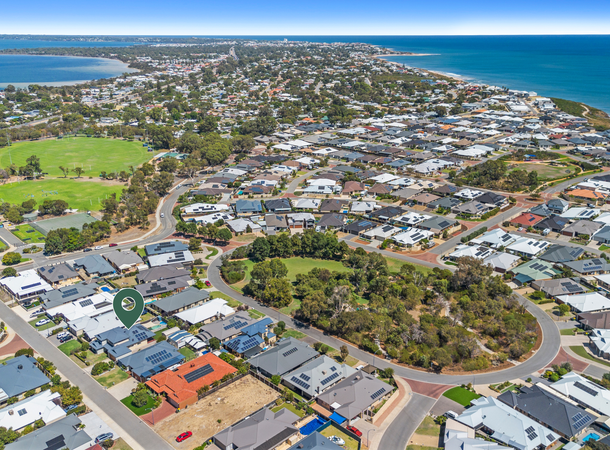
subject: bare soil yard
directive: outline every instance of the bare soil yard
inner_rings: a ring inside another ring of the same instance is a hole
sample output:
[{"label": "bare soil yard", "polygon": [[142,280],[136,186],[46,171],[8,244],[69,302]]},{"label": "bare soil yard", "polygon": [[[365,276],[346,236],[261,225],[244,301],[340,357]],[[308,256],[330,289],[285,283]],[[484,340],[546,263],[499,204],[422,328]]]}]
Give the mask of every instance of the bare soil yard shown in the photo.
[{"label": "bare soil yard", "polygon": [[[183,410],[157,423],[154,427],[155,431],[159,434],[177,449],[189,449],[201,444],[220,431],[256,411],[279,397],[277,392],[251,376],[247,376],[205,398]],[[176,436],[185,431],[191,431],[194,435],[183,443],[176,443]],[[222,423],[217,423],[220,418]]]}]

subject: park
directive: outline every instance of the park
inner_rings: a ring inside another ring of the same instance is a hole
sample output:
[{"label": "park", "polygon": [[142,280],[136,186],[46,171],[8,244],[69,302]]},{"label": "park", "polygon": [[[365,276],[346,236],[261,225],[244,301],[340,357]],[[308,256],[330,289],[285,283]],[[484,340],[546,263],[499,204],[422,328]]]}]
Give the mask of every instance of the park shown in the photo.
[{"label": "park", "polygon": [[[11,183],[0,186],[0,201],[18,204],[32,198],[39,204],[48,198],[53,200],[60,199],[65,200],[71,208],[83,211],[101,209],[101,200],[113,193],[120,194],[123,188],[122,184],[111,184],[98,180],[101,171],[117,173],[123,171],[131,173],[130,166],[137,167],[153,158],[154,153],[148,152],[142,143],[111,139],[78,137],[80,138],[53,139],[41,141],[32,141],[16,143],[0,150],[0,167],[8,167],[12,163],[19,167],[25,165],[28,157],[34,155],[39,158],[42,170],[45,175],[44,179]],[[80,179],[75,179],[77,173],[64,174],[59,166],[72,170],[78,166],[84,170]]]}]

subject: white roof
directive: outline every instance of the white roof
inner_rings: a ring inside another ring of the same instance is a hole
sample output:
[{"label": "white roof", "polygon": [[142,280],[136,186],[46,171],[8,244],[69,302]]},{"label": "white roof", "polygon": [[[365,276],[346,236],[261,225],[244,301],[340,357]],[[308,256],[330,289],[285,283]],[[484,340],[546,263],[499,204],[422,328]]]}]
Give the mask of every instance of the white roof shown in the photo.
[{"label": "white roof", "polygon": [[372,212],[377,206],[376,202],[364,202],[356,201],[351,203],[351,211],[354,212]]},{"label": "white roof", "polygon": [[606,416],[610,416],[610,391],[596,384],[573,372],[569,372],[556,382],[551,384],[551,388],[572,399],[582,404],[587,406],[596,411],[600,414]]},{"label": "white roof", "polygon": [[[61,305],[47,310],[48,314],[53,316],[60,314],[69,322],[85,317],[94,317],[113,310],[113,304],[114,295],[107,292],[100,292],[89,297]],[[107,302],[107,306],[103,304]]]},{"label": "white roof", "polygon": [[610,329],[595,329],[590,333],[589,337],[591,344],[595,346],[600,351],[604,353],[610,352]]},{"label": "white roof", "polygon": [[590,219],[600,214],[600,209],[596,209],[580,207],[572,207],[559,216],[563,218],[574,219]]},{"label": "white roof", "polygon": [[209,224],[210,223],[214,223],[220,220],[229,221],[235,217],[226,213],[213,213],[206,215],[202,216],[198,216],[186,219],[186,221],[193,221],[199,223]]},{"label": "white roof", "polygon": [[473,199],[483,194],[483,192],[482,191],[470,189],[466,188],[454,194],[454,198],[455,197],[466,199]]},{"label": "white roof", "polygon": [[379,237],[388,238],[393,235],[398,233],[398,232],[402,231],[401,229],[390,225],[381,225],[370,230],[362,234],[370,238]]},{"label": "white roof", "polygon": [[150,255],[148,258],[150,267],[153,267],[171,264],[181,264],[195,261],[192,253],[188,250],[184,250],[186,251],[173,252],[156,255]]},{"label": "white roof", "polygon": [[189,323],[190,324],[196,324],[210,319],[214,317],[223,316],[227,316],[235,312],[234,308],[229,307],[226,301],[220,298],[216,298],[194,308],[188,309],[182,312],[175,314],[176,317]]},{"label": "white roof", "polygon": [[393,220],[395,224],[413,226],[419,223],[431,218],[431,215],[421,214],[414,212],[408,212],[408,213]]},{"label": "white roof", "polygon": [[187,214],[203,213],[205,212],[209,213],[223,211],[229,209],[229,206],[225,204],[220,204],[198,203],[194,203],[196,204],[189,205],[181,208],[182,213]]},{"label": "white roof", "polygon": [[518,450],[534,450],[540,446],[547,448],[560,437],[548,428],[510,407],[492,396],[486,398],[482,397],[471,401],[472,406],[459,416],[456,420],[474,429],[482,424],[487,428],[493,431],[492,438]]},{"label": "white roof", "polygon": [[565,295],[557,297],[560,301],[567,304],[579,312],[586,312],[610,309],[610,299],[597,292],[591,292],[593,293],[588,293],[572,295]]},{"label": "white roof", "polygon": [[113,310],[106,313],[95,317],[84,316],[68,323],[69,328],[73,330],[77,333],[81,331],[91,338],[101,333],[119,327],[123,326]]},{"label": "white roof", "polygon": [[292,206],[297,209],[318,209],[321,203],[321,200],[317,199],[301,198],[297,198],[292,200]]},{"label": "white roof", "polygon": [[502,269],[506,271],[513,267],[513,266],[517,260],[521,259],[517,256],[502,252],[498,252],[489,256],[484,259],[484,263],[492,266],[496,269]]},{"label": "white roof", "polygon": [[249,225],[253,232],[258,231],[262,229],[260,225],[256,224],[249,219],[241,218],[240,218],[227,222],[227,226],[235,232],[246,232],[248,225]]},{"label": "white roof", "polygon": [[325,148],[312,152],[312,154],[321,155],[326,155],[332,153],[339,151],[338,150],[328,147],[326,148]]},{"label": "white roof", "polygon": [[21,297],[43,291],[46,292],[54,290],[46,281],[40,277],[34,269],[30,269],[19,273],[18,277],[7,277],[0,280],[0,284],[4,286],[15,295]]},{"label": "white roof", "polygon": [[404,187],[409,186],[415,183],[415,179],[405,177],[401,177],[401,178],[396,179],[389,182],[388,184],[393,185],[406,186]]},{"label": "white roof", "polygon": [[385,173],[378,175],[370,178],[368,179],[379,183],[385,183],[399,179],[400,177],[391,174]]},{"label": "white roof", "polygon": [[49,390],[46,390],[13,404],[0,409],[0,422],[3,427],[10,428],[18,430],[34,423],[36,420],[41,419],[48,424],[66,416],[65,411],[61,408],[59,399],[61,397],[59,393],[53,393]]},{"label": "white roof", "polygon": [[244,175],[248,172],[246,171],[241,169],[231,168],[230,166],[219,171],[218,174],[226,173],[229,174],[240,176]]},{"label": "white roof", "polygon": [[507,250],[529,255],[534,256],[545,250],[550,244],[549,242],[534,239],[525,237],[520,237],[512,244],[506,247]]},{"label": "white roof", "polygon": [[312,144],[303,140],[297,139],[296,140],[292,140],[285,143],[293,147],[302,148],[308,147]]},{"label": "white roof", "polygon": [[492,250],[485,247],[473,246],[463,244],[459,244],[455,249],[448,257],[455,259],[462,257],[472,257],[478,259],[484,259],[488,257],[495,252]]},{"label": "white roof", "polygon": [[610,223],[610,213],[603,213],[594,219],[593,222],[598,222],[606,224],[604,225],[609,225]]},{"label": "white roof", "polygon": [[434,235],[434,233],[430,231],[413,228],[396,235],[391,239],[400,244],[407,245],[414,245],[424,239],[427,239]]},{"label": "white roof", "polygon": [[510,234],[499,228],[497,228],[486,232],[480,236],[470,241],[471,244],[484,244],[489,246],[495,248],[502,246],[506,247],[516,241],[520,236]]},{"label": "white roof", "polygon": [[336,180],[329,179],[319,178],[317,179],[311,179],[307,180],[308,185],[311,186],[335,186],[337,182],[336,183]]},{"label": "white roof", "polygon": [[313,158],[308,157],[304,157],[294,160],[299,163],[308,165],[312,164],[315,164],[319,162],[319,160]]}]

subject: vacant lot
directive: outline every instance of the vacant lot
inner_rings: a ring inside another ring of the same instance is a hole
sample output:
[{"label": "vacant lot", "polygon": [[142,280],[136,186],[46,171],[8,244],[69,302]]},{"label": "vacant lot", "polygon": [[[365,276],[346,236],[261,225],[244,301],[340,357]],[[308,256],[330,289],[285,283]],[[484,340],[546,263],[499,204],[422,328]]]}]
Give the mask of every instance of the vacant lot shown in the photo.
[{"label": "vacant lot", "polygon": [[[250,376],[247,376],[190,406],[186,409],[163,420],[154,426],[155,431],[159,434],[177,449],[190,449],[202,443],[206,440],[225,428],[242,419],[278,398],[279,394],[274,390]],[[181,444],[175,441],[176,436],[185,431],[193,432],[193,437]]]},{"label": "vacant lot", "polygon": [[536,171],[539,179],[552,179],[564,177],[575,172],[577,170],[574,166],[566,167],[557,167],[544,164],[526,163],[521,164],[517,164],[516,169],[526,170],[527,172]]}]

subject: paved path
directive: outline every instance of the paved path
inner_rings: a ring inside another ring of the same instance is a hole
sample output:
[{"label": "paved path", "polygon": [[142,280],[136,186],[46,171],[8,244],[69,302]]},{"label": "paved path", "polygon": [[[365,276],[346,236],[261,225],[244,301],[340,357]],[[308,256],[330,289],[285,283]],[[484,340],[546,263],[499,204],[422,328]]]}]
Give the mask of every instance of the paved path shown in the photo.
[{"label": "paved path", "polygon": [[0,301],[0,317],[37,352],[54,363],[58,371],[74,385],[79,386],[84,395],[108,416],[113,421],[109,425],[120,433],[132,447],[136,444],[136,448],[169,450],[173,448],[109,393],[98,383],[88,375],[83,372],[78,366],[19,317],[8,307]]}]

